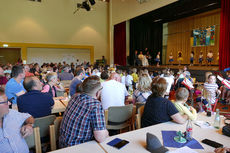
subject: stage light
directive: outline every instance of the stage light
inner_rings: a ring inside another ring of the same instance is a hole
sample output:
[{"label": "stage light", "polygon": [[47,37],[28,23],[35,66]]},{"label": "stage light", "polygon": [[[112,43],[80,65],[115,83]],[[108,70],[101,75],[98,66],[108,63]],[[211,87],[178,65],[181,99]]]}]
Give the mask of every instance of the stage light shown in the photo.
[{"label": "stage light", "polygon": [[89,0],[89,1],[91,5],[95,5],[96,1],[95,3],[95,0]]},{"label": "stage light", "polygon": [[82,4],[82,7],[86,9],[88,11],[90,11],[90,7],[88,3],[86,2],[88,1],[84,1]]},{"label": "stage light", "polygon": [[3,47],[8,47],[8,44],[3,44]]}]

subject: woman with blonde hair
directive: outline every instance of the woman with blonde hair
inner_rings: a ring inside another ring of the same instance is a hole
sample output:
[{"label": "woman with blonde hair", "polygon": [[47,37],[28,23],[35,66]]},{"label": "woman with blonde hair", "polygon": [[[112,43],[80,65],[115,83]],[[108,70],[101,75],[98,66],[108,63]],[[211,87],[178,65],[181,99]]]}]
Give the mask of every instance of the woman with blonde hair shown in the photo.
[{"label": "woman with blonde hair", "polygon": [[50,93],[50,95],[54,96],[52,97],[57,97],[57,92],[56,94],[57,89],[59,91],[64,91],[64,88],[63,87],[58,81],[57,73],[53,72],[51,72],[46,75],[46,80],[47,82],[44,86],[42,91],[40,92],[45,92]]},{"label": "woman with blonde hair", "polygon": [[142,74],[139,78],[139,79],[138,83],[137,88],[134,92],[133,94],[133,98],[134,102],[140,102],[145,103],[148,97],[148,96],[152,94],[151,90],[150,86],[151,88],[151,83],[152,81],[147,74]]}]

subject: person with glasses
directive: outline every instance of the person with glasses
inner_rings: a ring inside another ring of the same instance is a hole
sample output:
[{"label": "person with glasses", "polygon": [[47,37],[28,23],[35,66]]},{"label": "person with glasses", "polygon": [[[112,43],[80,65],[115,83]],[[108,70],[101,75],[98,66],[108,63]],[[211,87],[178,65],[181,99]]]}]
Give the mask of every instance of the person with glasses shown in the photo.
[{"label": "person with glasses", "polygon": [[27,113],[19,113],[19,112],[15,110],[9,109],[9,106],[10,102],[8,101],[3,88],[0,88],[0,152],[3,153],[16,153],[14,152],[23,153],[29,153],[29,150],[26,141],[23,139],[33,133],[33,126],[34,120],[32,116]]},{"label": "person with glasses", "polygon": [[99,100],[102,88],[99,76],[90,76],[84,80],[81,86],[82,88],[82,92],[80,95],[74,94],[69,102],[65,112],[63,116],[62,122],[60,128],[59,146],[62,148],[71,146],[90,141],[94,139],[100,143],[104,141],[108,136],[108,132],[106,129],[104,114],[101,103]]}]

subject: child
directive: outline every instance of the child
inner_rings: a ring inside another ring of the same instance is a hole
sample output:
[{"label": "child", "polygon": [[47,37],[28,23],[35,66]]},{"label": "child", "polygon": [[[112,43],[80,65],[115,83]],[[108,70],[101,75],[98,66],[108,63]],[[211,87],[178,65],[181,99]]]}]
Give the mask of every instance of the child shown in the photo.
[{"label": "child", "polygon": [[183,60],[182,53],[180,50],[178,53],[178,59],[177,59],[179,63],[179,67],[180,66]]},{"label": "child", "polygon": [[210,50],[207,55],[207,58],[208,66],[211,66],[211,63],[213,59],[213,55],[212,50]]},{"label": "child", "polygon": [[159,65],[160,61],[160,52],[158,52],[156,57],[155,60],[157,63],[157,67],[161,66]]},{"label": "child", "polygon": [[174,104],[177,109],[180,113],[182,115],[186,115],[188,116],[190,120],[196,120],[197,118],[197,114],[196,110],[192,107],[187,105],[186,102],[188,99],[189,95],[189,91],[185,88],[182,87],[180,88],[176,91],[176,102]]},{"label": "child", "polygon": [[193,66],[194,56],[194,51],[191,51],[190,58],[190,66]]},{"label": "child", "polygon": [[173,61],[174,61],[172,51],[169,56],[169,62],[171,66]]},{"label": "child", "polygon": [[134,68],[132,69],[133,73],[130,75],[133,77],[134,87],[136,90],[136,83],[137,83],[139,79],[137,73],[136,74],[137,70],[138,69]]},{"label": "child", "polygon": [[201,50],[199,57],[199,65],[201,66],[202,65],[203,57],[203,52]]},{"label": "child", "polygon": [[219,90],[218,89],[218,85],[216,83],[216,76],[212,74],[208,76],[208,82],[205,82],[204,84],[204,88],[205,92],[204,95],[206,99],[210,104],[214,104],[216,100],[216,93],[219,94],[222,92]]}]

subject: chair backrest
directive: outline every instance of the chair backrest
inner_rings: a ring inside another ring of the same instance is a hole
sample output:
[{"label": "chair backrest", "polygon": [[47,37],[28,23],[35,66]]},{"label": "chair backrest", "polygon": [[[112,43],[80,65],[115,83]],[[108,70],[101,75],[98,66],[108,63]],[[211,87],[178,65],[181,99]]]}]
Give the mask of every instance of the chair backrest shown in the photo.
[{"label": "chair backrest", "polygon": [[44,137],[49,136],[49,126],[53,124],[54,124],[54,119],[55,121],[56,117],[55,115],[50,115],[48,116],[43,117],[39,118],[36,118],[35,121],[34,125],[35,127],[39,127],[40,129],[40,137]]},{"label": "chair backrest", "polygon": [[140,129],[141,127],[141,118],[143,114],[145,105],[141,106],[140,106],[137,111],[137,117],[136,122],[137,120],[137,126],[136,124],[137,129]]},{"label": "chair backrest", "polygon": [[133,113],[133,104],[128,104],[130,105],[121,106],[117,106],[109,107],[108,110],[108,121],[110,122],[119,123],[124,122],[131,118]]},{"label": "chair backrest", "polygon": [[39,127],[37,127],[32,130],[34,130],[33,134],[25,138],[25,140],[29,148],[34,148],[35,146],[36,153],[42,153],[40,137]]},{"label": "chair backrest", "polygon": [[50,137],[51,151],[56,150],[57,146],[57,142],[59,135],[59,131],[61,122],[63,117],[57,117],[54,122],[54,125],[51,125],[50,128]]}]

